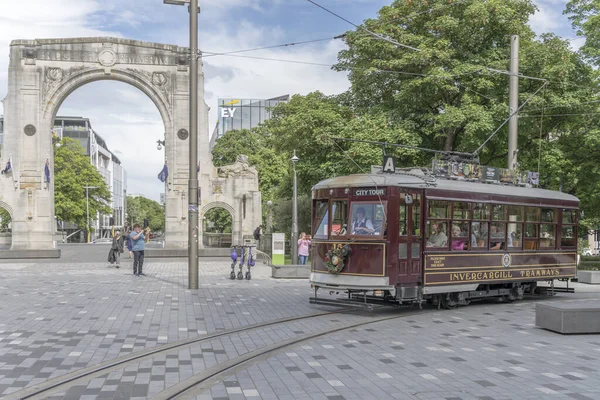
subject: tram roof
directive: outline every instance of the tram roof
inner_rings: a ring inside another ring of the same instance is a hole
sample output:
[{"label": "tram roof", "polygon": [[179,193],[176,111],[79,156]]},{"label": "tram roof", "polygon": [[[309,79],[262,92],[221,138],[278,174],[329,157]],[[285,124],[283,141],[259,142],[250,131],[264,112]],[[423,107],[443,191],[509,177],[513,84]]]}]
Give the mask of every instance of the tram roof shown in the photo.
[{"label": "tram roof", "polygon": [[402,173],[390,174],[379,173],[373,174],[356,174],[336,177],[324,180],[313,186],[312,190],[346,187],[400,186],[400,187],[437,190],[442,190],[497,195],[559,200],[564,201],[579,202],[578,198],[567,193],[537,188],[497,184],[446,179],[423,174],[419,169],[407,174]]}]

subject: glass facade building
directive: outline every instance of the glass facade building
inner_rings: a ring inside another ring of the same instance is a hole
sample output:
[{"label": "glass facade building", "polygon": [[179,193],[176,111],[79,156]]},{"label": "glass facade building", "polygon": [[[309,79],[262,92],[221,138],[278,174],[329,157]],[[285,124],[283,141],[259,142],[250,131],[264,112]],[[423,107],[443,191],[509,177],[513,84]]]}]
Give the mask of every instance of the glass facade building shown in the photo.
[{"label": "glass facade building", "polygon": [[211,149],[214,145],[215,141],[229,131],[253,128],[271,118],[272,107],[284,102],[288,102],[290,97],[289,95],[282,96],[270,99],[252,99],[218,98],[218,119],[216,127],[211,138]]}]

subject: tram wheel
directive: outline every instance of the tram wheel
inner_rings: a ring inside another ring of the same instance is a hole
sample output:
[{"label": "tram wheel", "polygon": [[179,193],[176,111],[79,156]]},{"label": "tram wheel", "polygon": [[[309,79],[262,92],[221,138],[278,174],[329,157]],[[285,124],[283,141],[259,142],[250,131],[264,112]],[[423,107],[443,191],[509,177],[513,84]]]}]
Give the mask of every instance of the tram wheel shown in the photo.
[{"label": "tram wheel", "polygon": [[450,294],[443,294],[441,295],[440,296],[440,300],[441,304],[444,309],[454,309],[458,307],[459,303],[457,298],[456,295]]}]

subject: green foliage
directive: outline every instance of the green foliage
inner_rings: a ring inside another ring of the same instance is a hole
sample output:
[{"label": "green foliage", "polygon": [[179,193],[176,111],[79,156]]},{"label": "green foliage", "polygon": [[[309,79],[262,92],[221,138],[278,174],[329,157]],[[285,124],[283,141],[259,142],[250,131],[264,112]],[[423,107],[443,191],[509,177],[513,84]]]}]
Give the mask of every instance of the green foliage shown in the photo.
[{"label": "green foliage", "polygon": [[144,219],[148,219],[150,229],[154,232],[162,232],[165,228],[165,215],[164,206],[153,200],[142,197],[133,197],[127,196],[127,210],[128,220],[130,227],[137,223],[141,226],[143,223]]},{"label": "green foliage", "polygon": [[[361,28],[346,33],[347,49],[339,52],[336,70],[347,72],[351,83],[350,91],[337,96],[327,96],[319,92],[293,96],[288,103],[281,103],[273,109],[271,119],[257,129],[229,132],[218,142],[213,153],[216,166],[232,163],[238,154],[247,154],[258,171],[263,200],[273,200],[276,204],[275,222],[280,231],[288,231],[291,224],[291,205],[276,199],[289,199],[292,194],[293,170],[290,159],[295,149],[299,160],[296,166],[299,195],[308,195],[313,185],[332,176],[369,172],[371,165],[381,164],[382,149],[370,144],[333,140],[339,138],[374,140],[446,151],[474,152],[508,117],[508,76],[491,69],[506,71],[509,67],[511,35],[520,35],[520,71],[522,75],[546,79],[549,84],[541,91],[543,81],[520,78],[519,103],[529,102],[520,112],[518,158],[522,170],[540,171],[542,187],[567,192],[579,197],[586,216],[581,225],[581,231],[600,226],[600,155],[599,83],[596,74],[581,55],[572,50],[568,41],[551,34],[536,36],[527,23],[537,8],[532,0],[460,0],[396,0],[379,11],[377,18],[365,21],[364,26],[370,30],[422,50],[417,52],[372,37]],[[589,50],[598,52],[600,40],[600,0],[572,0],[567,8],[573,21],[587,37]],[[505,124],[478,154],[483,165],[506,167],[508,128]],[[386,148],[386,153],[398,157],[400,166],[428,166],[431,160],[431,154],[412,149]]]},{"label": "green foliage", "polygon": [[61,147],[55,147],[54,166],[55,214],[61,220],[73,223],[82,228],[87,228],[86,195],[85,186],[97,186],[93,189],[89,189],[89,208],[90,222],[96,213],[107,214],[113,213],[110,206],[111,195],[102,175],[90,164],[89,157],[85,155],[84,148],[76,141],[66,137],[59,141]]},{"label": "green foliage", "polygon": [[[273,231],[286,233],[288,240],[292,227],[292,199],[279,199],[273,206]],[[312,206],[311,197],[307,196],[298,196],[298,235],[302,232],[311,233],[311,204]]]},{"label": "green foliage", "polygon": [[12,220],[12,219],[9,213],[4,208],[0,208],[0,232],[4,232],[8,230],[8,227]]},{"label": "green foliage", "polygon": [[567,3],[565,12],[564,13],[568,15],[573,27],[576,31],[578,36],[583,36],[586,40],[580,50],[593,64],[600,65],[600,0],[572,0]]},{"label": "green foliage", "polygon": [[[229,131],[217,141],[212,152],[214,165],[218,167],[234,163],[240,154],[247,155],[250,164],[257,168],[259,172],[259,187],[264,202],[276,198],[280,182],[286,177],[288,161],[285,154],[278,153],[271,145],[271,134],[262,126],[249,130],[245,129],[237,131]],[[267,208],[264,203],[263,209]]]},{"label": "green foliage", "polygon": [[232,233],[232,225],[233,223],[231,214],[227,210],[220,208],[213,208],[206,212],[204,216],[205,218],[204,222],[205,226],[204,231],[210,233]]}]

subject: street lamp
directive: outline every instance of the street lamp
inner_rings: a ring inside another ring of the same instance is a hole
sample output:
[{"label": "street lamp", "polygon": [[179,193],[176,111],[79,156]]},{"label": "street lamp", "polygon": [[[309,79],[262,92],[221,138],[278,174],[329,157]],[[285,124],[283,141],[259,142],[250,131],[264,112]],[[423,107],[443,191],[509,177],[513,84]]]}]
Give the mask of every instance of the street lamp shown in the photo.
[{"label": "street lamp", "polygon": [[89,213],[89,194],[88,189],[94,189],[98,187],[94,186],[85,186],[86,192],[86,213],[87,233],[87,243],[91,242],[90,241],[90,232]]},{"label": "street lamp", "polygon": [[198,235],[199,231],[198,210],[198,173],[197,169],[198,159],[198,59],[200,55],[198,48],[198,14],[200,11],[198,0],[163,0],[164,4],[183,5],[189,4],[190,22],[190,44],[189,49],[190,53],[189,84],[189,161],[188,202],[189,223],[188,228],[188,289],[198,289]]},{"label": "street lamp", "polygon": [[267,204],[268,209],[267,224],[267,233],[272,233],[272,208],[273,202],[270,200],[268,200],[266,204]]},{"label": "street lamp", "polygon": [[162,150],[162,147],[165,146],[165,141],[157,140],[157,150]]},{"label": "street lamp", "polygon": [[294,149],[294,153],[291,159],[290,159],[293,165],[294,178],[293,181],[293,198],[292,223],[291,242],[292,264],[296,264],[298,261],[298,248],[297,243],[298,225],[297,221],[298,217],[297,192],[297,182],[296,167],[296,163],[300,159],[296,156],[296,152]]}]

